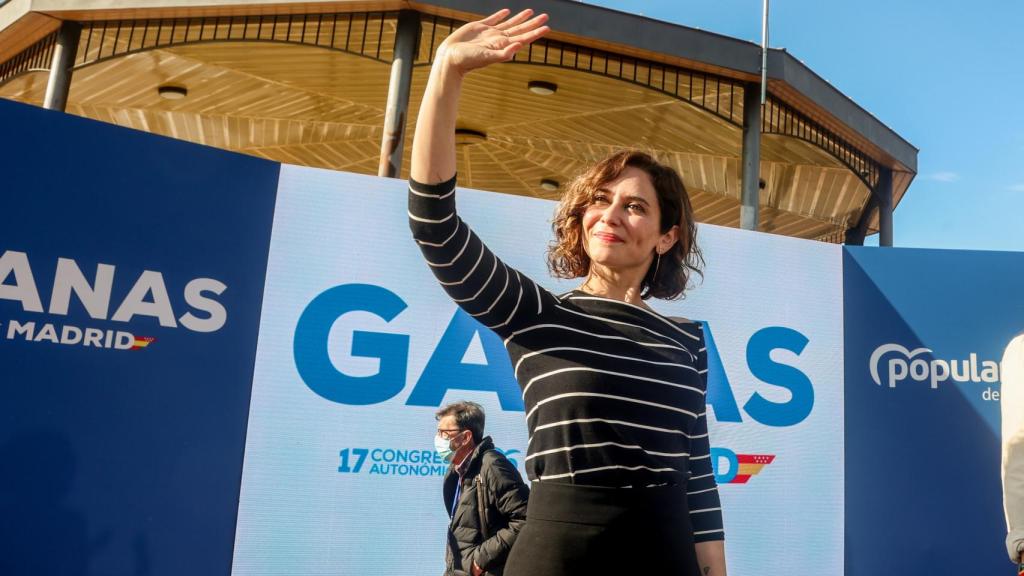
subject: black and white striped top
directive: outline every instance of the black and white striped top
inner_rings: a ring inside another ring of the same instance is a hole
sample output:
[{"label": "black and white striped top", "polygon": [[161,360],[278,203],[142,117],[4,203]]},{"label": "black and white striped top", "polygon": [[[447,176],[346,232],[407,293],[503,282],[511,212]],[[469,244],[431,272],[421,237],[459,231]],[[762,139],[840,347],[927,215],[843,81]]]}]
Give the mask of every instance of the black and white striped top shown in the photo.
[{"label": "black and white striped top", "polygon": [[435,276],[453,300],[469,314],[502,337],[523,393],[529,437],[525,466],[530,480],[614,487],[643,487],[669,484],[686,486],[696,542],[724,538],[719,495],[712,471],[706,415],[706,353],[702,327],[699,323],[671,320],[642,307],[577,291],[556,296],[496,258],[455,212],[455,177],[441,184],[427,185],[410,181],[409,216],[412,232]]}]

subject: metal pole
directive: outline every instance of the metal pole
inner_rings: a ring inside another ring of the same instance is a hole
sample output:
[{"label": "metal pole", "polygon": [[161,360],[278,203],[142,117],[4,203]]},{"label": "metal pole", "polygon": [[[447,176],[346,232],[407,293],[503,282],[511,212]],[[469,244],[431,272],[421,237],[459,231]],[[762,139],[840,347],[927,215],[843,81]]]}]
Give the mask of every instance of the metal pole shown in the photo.
[{"label": "metal pole", "polygon": [[71,21],[63,21],[58,33],[57,41],[54,49],[47,86],[44,98],[43,107],[47,109],[65,111],[71,82],[72,73],[82,27],[80,23]]},{"label": "metal pole", "polygon": [[888,247],[893,246],[893,200],[892,177],[892,170],[887,167],[882,167],[880,171],[878,184],[874,193],[878,197],[879,220],[879,246]]},{"label": "metal pole", "polygon": [[742,229],[749,230],[757,230],[758,224],[759,197],[760,187],[760,152],[761,118],[762,108],[759,102],[755,84],[749,82],[744,89],[744,103],[741,175],[741,199],[740,224]]},{"label": "metal pole", "polygon": [[764,0],[763,5],[762,36],[762,54],[761,77],[760,103],[764,105],[766,101],[767,71],[768,38],[769,4],[769,0]]},{"label": "metal pole", "polygon": [[379,163],[378,176],[397,178],[400,174],[404,148],[404,140],[414,58],[416,46],[420,33],[420,21],[418,11],[404,10],[399,13],[396,34],[393,62],[391,70],[383,136]]},{"label": "metal pole", "polygon": [[846,231],[845,244],[850,245],[863,245],[866,236],[869,223],[878,206],[878,197],[872,193],[861,214],[859,221],[852,227]]}]

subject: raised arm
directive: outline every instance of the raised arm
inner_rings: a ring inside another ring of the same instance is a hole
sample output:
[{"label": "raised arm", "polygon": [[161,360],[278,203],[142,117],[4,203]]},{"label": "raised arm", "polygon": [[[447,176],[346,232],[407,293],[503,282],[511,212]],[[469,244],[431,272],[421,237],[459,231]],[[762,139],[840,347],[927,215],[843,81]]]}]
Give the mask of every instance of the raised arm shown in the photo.
[{"label": "raised arm", "polygon": [[439,47],[435,56],[417,120],[412,149],[410,179],[423,184],[438,184],[453,178],[456,172],[455,135],[458,103],[463,78],[471,71],[491,64],[510,60],[518,50],[546,34],[549,29],[543,25],[547,18],[546,13],[532,18],[532,10],[525,10],[506,20],[510,12],[504,9],[484,19],[467,24],[454,31]]},{"label": "raised arm", "polygon": [[552,296],[530,280],[502,262],[492,253],[457,215],[455,204],[455,134],[458,100],[463,76],[473,70],[493,63],[511,59],[516,51],[546,33],[546,15],[531,17],[533,12],[526,10],[506,20],[509,11],[503,10],[483,20],[466,24],[452,33],[438,49],[424,95],[413,140],[409,200],[409,221],[412,232],[435,276],[452,299],[469,314],[499,334],[504,336],[541,314]]}]

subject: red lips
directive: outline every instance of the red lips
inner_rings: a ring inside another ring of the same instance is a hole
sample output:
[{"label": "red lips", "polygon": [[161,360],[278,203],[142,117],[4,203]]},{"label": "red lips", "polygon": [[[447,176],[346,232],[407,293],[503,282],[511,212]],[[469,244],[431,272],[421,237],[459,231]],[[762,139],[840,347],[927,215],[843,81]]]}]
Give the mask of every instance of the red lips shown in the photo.
[{"label": "red lips", "polygon": [[620,243],[624,241],[618,236],[612,233],[604,232],[596,232],[592,235],[598,239],[608,243]]}]

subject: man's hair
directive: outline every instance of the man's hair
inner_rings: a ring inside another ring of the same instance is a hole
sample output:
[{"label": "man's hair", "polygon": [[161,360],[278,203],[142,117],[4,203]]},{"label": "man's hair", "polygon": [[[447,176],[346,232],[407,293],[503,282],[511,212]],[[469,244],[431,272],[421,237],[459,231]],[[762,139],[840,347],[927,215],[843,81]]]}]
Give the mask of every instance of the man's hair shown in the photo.
[{"label": "man's hair", "polygon": [[479,443],[483,437],[485,422],[485,416],[483,408],[479,404],[468,401],[460,401],[445,406],[441,408],[436,412],[435,417],[438,420],[447,416],[453,416],[460,431],[469,429],[471,431],[474,443]]}]

